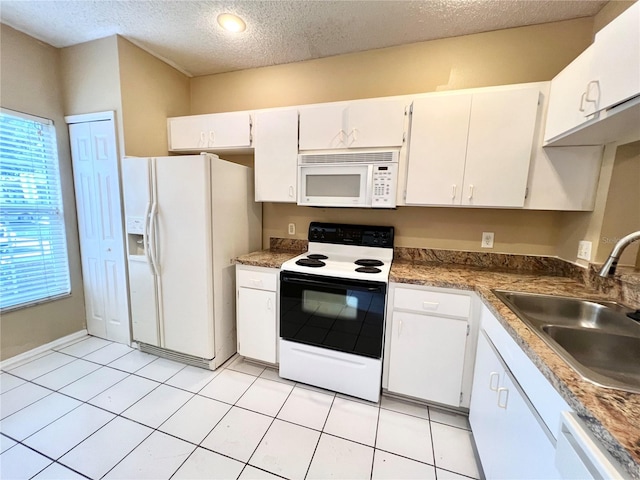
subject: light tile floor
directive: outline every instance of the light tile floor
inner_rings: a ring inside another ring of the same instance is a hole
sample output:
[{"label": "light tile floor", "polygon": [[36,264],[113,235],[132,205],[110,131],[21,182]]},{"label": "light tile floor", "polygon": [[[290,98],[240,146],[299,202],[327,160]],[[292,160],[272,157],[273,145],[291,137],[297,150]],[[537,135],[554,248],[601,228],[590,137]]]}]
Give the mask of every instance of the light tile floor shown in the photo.
[{"label": "light tile floor", "polygon": [[36,478],[41,479],[271,479],[457,479],[480,478],[467,417],[386,397],[377,404],[278,378],[276,370],[247,362],[237,355],[214,372],[177,363],[94,337],[89,337],[11,366],[0,372],[0,476],[3,480]]}]

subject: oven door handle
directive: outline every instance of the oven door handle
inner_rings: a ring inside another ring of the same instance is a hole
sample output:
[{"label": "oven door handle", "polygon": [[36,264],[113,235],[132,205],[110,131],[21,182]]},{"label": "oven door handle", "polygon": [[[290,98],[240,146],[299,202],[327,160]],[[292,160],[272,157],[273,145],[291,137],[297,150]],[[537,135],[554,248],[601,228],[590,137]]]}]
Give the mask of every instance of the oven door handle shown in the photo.
[{"label": "oven door handle", "polygon": [[305,285],[323,286],[333,288],[344,286],[355,289],[356,290],[374,292],[380,292],[384,289],[382,286],[370,287],[366,287],[354,285],[336,284],[331,283],[317,280],[309,279],[300,279],[286,276],[282,276],[281,280],[288,283],[293,283]]}]

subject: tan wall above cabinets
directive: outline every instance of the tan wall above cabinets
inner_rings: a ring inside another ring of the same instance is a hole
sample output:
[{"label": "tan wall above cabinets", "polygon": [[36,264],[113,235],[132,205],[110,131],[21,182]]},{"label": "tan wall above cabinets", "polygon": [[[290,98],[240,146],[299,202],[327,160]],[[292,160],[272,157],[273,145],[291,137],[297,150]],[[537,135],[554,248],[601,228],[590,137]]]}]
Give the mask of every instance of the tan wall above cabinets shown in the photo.
[{"label": "tan wall above cabinets", "polygon": [[118,35],[117,39],[122,107],[122,115],[124,139],[124,154],[131,156],[162,156],[167,154],[167,141],[166,118],[189,113],[189,78],[185,75]]},{"label": "tan wall above cabinets", "polygon": [[56,131],[65,216],[65,223],[71,282],[71,295],[62,299],[3,313],[0,325],[0,361],[85,329],[84,298],[83,294],[73,182],[68,132],[64,121],[63,84],[61,76],[60,51],[3,24],[0,28],[0,83],[1,101],[3,107],[51,119],[56,127]]},{"label": "tan wall above cabinets", "polygon": [[191,114],[199,114],[258,109],[398,95],[550,80],[592,42],[593,18],[583,18],[574,20],[509,29],[425,42],[289,64],[193,78],[191,82]]}]

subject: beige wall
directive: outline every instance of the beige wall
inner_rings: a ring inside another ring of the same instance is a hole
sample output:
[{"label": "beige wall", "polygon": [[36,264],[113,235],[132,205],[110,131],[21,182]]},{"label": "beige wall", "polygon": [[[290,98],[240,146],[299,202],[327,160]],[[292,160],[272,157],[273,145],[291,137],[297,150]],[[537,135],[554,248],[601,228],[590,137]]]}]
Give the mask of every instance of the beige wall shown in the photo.
[{"label": "beige wall", "polygon": [[121,37],[117,37],[117,48],[119,60],[119,79],[121,96],[124,143],[124,154],[134,156],[156,156],[167,155],[168,146],[166,122],[167,117],[189,115],[189,78],[180,72]]},{"label": "beige wall", "polygon": [[9,27],[1,25],[0,32],[0,104],[4,107],[52,119],[56,128],[64,207],[72,292],[70,297],[47,303],[2,314],[1,327],[0,359],[5,359],[83,329],[85,325],[84,303],[72,172],[67,128],[64,119],[62,88],[60,73],[59,51]]},{"label": "beige wall", "polygon": [[[640,231],[640,141],[618,147],[615,158],[610,185],[607,197],[595,261],[604,262],[610,253],[613,246],[618,239],[632,232]],[[636,242],[626,248],[618,264],[623,265],[635,265],[640,249],[640,242]]]},{"label": "beige wall", "polygon": [[[549,80],[586,48],[592,40],[593,20],[588,18],[549,24],[518,28],[419,43],[298,63],[195,78],[191,80],[191,113],[195,114],[272,107],[495,85]],[[395,211],[370,211],[359,209],[310,209],[287,204],[265,204],[263,210],[263,240],[266,247],[270,236],[287,237],[287,223],[297,223],[296,238],[304,238],[310,220],[340,221],[394,225],[397,230],[397,244],[404,246],[479,250],[482,231],[495,231],[495,252],[555,255],[561,240],[563,214],[559,212],[538,212],[509,210],[402,207]],[[567,258],[574,259],[577,246]]]}]

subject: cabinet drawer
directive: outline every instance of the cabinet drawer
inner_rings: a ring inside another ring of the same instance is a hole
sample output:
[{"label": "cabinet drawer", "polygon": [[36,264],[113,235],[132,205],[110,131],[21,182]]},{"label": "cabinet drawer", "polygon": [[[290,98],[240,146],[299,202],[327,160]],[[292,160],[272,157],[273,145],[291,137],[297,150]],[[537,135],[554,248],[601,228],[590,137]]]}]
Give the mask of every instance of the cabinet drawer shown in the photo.
[{"label": "cabinet drawer", "polygon": [[470,308],[471,300],[469,296],[439,292],[400,288],[396,288],[394,296],[394,308],[432,314],[438,314],[461,317],[468,317],[470,313]]},{"label": "cabinet drawer", "polygon": [[278,277],[276,273],[266,272],[262,272],[253,270],[237,269],[237,287],[243,287],[259,289],[273,291],[277,291],[277,285]]}]

